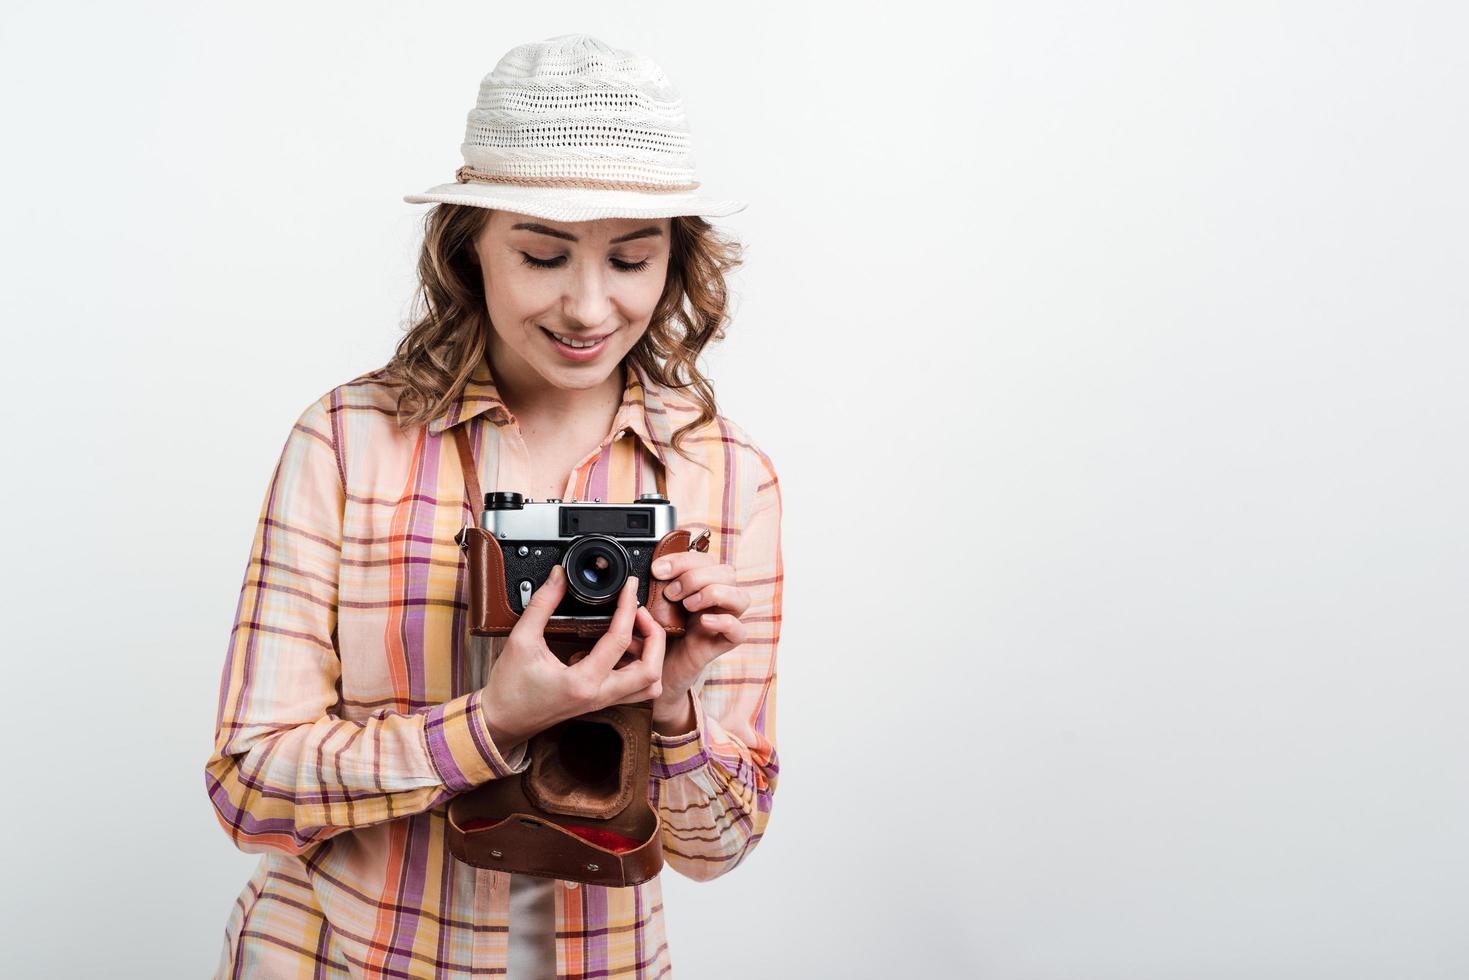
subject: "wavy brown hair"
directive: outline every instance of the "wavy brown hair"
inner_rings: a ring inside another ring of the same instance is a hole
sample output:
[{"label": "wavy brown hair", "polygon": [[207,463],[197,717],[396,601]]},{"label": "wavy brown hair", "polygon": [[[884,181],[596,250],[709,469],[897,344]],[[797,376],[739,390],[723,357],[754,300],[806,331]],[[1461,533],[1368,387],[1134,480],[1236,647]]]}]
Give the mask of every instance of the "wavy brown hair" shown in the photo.
[{"label": "wavy brown hair", "polygon": [[[396,407],[398,427],[405,429],[437,417],[461,393],[478,362],[486,356],[489,320],[480,267],[473,244],[492,212],[487,208],[439,203],[426,215],[418,268],[418,282],[409,323],[392,359],[376,375],[379,380],[399,388]],[[688,392],[701,409],[697,419],[672,434],[673,449],[682,453],[681,444],[687,433],[713,419],[718,410],[713,385],[697,368],[697,357],[710,342],[723,339],[728,316],[727,273],[742,264],[740,244],[721,235],[712,224],[697,215],[671,217],[671,249],[665,287],[643,336],[627,355],[657,384]]]}]

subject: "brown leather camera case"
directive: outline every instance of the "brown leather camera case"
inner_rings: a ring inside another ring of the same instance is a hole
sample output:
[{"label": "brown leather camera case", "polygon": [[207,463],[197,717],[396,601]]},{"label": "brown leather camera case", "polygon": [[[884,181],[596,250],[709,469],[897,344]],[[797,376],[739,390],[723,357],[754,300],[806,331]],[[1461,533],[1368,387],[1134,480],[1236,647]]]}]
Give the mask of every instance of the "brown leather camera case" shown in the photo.
[{"label": "brown leather camera case", "polygon": [[[649,801],[651,700],[637,704],[612,706],[558,724],[530,739],[531,765],[522,773],[492,780],[454,798],[448,806],[447,844],[456,858],[475,867],[623,888],[652,878],[662,870],[661,816]],[[604,847],[587,837],[612,834],[637,844],[628,851]]]}]

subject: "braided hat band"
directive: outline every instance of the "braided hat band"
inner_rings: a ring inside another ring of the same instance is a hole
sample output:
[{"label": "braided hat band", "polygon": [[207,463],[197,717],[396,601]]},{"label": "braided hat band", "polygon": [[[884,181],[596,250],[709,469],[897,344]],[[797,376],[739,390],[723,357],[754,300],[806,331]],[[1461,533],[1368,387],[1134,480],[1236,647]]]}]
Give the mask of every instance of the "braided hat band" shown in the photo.
[{"label": "braided hat band", "polygon": [[477,181],[491,183],[506,183],[530,186],[581,187],[639,190],[651,192],[663,192],[696,189],[700,184],[696,181],[681,185],[660,185],[630,181],[598,180],[587,178],[559,177],[535,177],[512,175],[497,175],[480,173],[467,166],[462,166],[456,172],[456,182]]},{"label": "braided hat band", "polygon": [[701,194],[682,99],[662,70],[649,59],[634,52],[616,49],[587,34],[568,34],[514,47],[481,82],[476,105],[469,113],[461,152],[464,163],[455,173],[455,181],[403,198],[410,203],[443,202],[504,209],[556,220],[576,221],[610,217],[723,216],[744,210],[748,203]]}]

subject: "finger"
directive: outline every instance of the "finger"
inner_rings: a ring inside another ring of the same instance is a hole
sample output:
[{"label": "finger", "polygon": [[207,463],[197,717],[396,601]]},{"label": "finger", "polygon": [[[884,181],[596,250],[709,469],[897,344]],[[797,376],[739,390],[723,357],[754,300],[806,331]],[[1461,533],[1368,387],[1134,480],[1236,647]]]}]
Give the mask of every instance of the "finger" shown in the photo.
[{"label": "finger", "polygon": [[651,685],[642,688],[630,694],[621,697],[610,703],[617,704],[636,704],[641,702],[655,699],[661,691],[655,692]]},{"label": "finger", "polygon": [[748,626],[737,617],[731,614],[720,613],[718,614],[702,614],[700,618],[700,628],[707,632],[723,637],[724,641],[732,648],[745,642],[748,635]]},{"label": "finger", "polygon": [[629,642],[626,650],[613,669],[620,669],[630,663],[640,659],[643,651],[643,638],[639,635],[635,627],[633,635]]},{"label": "finger", "polygon": [[670,581],[664,587],[664,595],[671,600],[692,594],[712,584],[720,583],[733,585],[736,580],[734,568],[728,564],[710,563],[686,570]]},{"label": "finger", "polygon": [[686,609],[732,613],[737,616],[742,615],[749,607],[751,600],[747,591],[736,586],[717,583],[708,586],[682,600]]},{"label": "finger", "polygon": [[527,630],[541,636],[550,617],[560,602],[565,592],[565,572],[560,564],[554,566],[545,583],[536,589],[512,631]]},{"label": "finger", "polygon": [[612,703],[621,704],[634,704],[655,699],[661,694],[661,679],[657,689],[650,685],[623,697]]},{"label": "finger", "polygon": [[619,670],[630,664],[639,660],[641,655],[641,647],[636,637],[634,637],[627,650],[622,653],[619,659],[614,666],[613,670]]},{"label": "finger", "polygon": [[618,598],[617,608],[610,620],[608,629],[595,644],[579,666],[589,673],[602,674],[610,671],[626,649],[633,635],[632,627],[637,606],[637,576],[629,576]]},{"label": "finger", "polygon": [[639,662],[613,671],[610,679],[608,692],[622,704],[626,699],[642,700],[632,697],[655,682],[661,682],[664,659],[666,632],[645,607],[638,607],[636,625],[643,638],[643,654]]},{"label": "finger", "polygon": [[687,551],[676,551],[660,557],[652,563],[651,570],[654,577],[660,579],[668,579],[680,575],[688,569],[715,562],[715,557],[705,552]]},{"label": "finger", "polygon": [[653,678],[661,678],[666,649],[666,631],[646,607],[638,607],[635,622],[635,629],[641,648],[640,658],[649,676]]}]

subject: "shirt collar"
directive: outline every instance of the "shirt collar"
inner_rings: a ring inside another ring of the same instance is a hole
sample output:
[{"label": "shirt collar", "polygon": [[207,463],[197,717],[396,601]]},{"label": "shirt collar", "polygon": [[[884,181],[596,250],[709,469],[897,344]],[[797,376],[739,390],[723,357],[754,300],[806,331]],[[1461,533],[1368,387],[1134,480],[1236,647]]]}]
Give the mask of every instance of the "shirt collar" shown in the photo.
[{"label": "shirt collar", "polygon": [[[661,386],[651,380],[632,358],[624,360],[628,370],[622,401],[612,424],[612,434],[632,430],[662,464],[667,465],[666,447],[671,447],[670,422],[663,402]],[[460,395],[449,403],[445,411],[426,425],[429,433],[437,437],[453,426],[484,414],[496,425],[507,425],[513,417],[501,399],[491,374],[488,358],[481,357]]]}]

